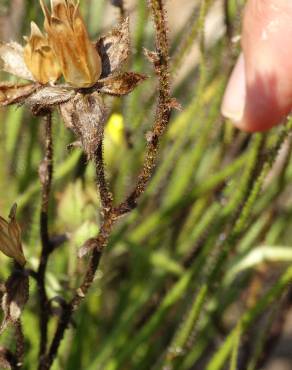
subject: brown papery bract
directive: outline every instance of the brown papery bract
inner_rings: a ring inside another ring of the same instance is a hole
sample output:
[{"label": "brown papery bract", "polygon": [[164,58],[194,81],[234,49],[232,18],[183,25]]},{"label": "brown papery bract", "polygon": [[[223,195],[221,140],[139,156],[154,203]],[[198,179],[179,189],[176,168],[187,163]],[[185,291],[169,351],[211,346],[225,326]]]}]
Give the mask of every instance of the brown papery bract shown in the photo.
[{"label": "brown papery bract", "polygon": [[78,4],[70,0],[52,0],[51,4],[52,8],[50,12],[43,0],[41,0],[41,5],[45,15],[45,21],[44,25],[45,29],[48,34],[50,44],[55,53],[66,81],[71,85],[75,87],[90,87],[96,83],[101,74],[101,59],[96,49],[90,39],[86,28],[78,8]]},{"label": "brown papery bract", "polygon": [[31,22],[31,34],[29,38],[26,37],[27,44],[24,49],[24,60],[27,66],[37,81],[43,84],[50,82],[55,82],[61,75],[61,70],[60,66],[52,49],[49,45],[48,39],[44,36],[38,27],[34,22]]},{"label": "brown papery bract", "polygon": [[15,218],[16,208],[15,204],[11,209],[9,217],[11,221],[7,221],[0,216],[0,249],[4,254],[13,259],[22,266],[25,265],[26,261],[23,253],[21,239],[21,231],[20,227]]}]

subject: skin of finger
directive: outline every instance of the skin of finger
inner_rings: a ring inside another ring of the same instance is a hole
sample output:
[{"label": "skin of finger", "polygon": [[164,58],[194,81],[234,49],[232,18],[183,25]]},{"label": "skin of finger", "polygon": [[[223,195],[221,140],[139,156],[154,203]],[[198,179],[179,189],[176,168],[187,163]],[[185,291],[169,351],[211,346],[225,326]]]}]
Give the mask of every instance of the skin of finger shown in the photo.
[{"label": "skin of finger", "polygon": [[245,98],[246,93],[245,82],[245,65],[244,61],[243,54],[241,53],[233,70],[228,82],[222,102],[221,109],[222,115],[229,118],[236,124],[236,122],[240,122],[243,115]]},{"label": "skin of finger", "polygon": [[245,61],[246,85],[246,100],[243,118],[238,125],[241,128],[248,131],[264,131],[275,125],[280,123],[290,111],[292,106],[292,0],[250,0],[247,4],[244,12],[242,44]]}]

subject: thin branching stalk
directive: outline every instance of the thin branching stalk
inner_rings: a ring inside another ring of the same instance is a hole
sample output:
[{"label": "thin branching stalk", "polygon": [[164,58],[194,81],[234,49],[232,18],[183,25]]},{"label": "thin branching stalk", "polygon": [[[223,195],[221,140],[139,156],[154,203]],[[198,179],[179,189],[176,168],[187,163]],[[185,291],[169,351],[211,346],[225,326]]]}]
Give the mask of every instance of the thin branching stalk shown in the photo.
[{"label": "thin branching stalk", "polygon": [[138,198],[144,193],[148,182],[152,175],[155,166],[158,151],[159,139],[163,134],[169,122],[172,108],[172,102],[170,93],[169,72],[169,50],[167,34],[167,29],[165,15],[166,13],[162,1],[158,0],[151,0],[149,3],[153,15],[156,32],[156,48],[157,58],[154,63],[156,72],[159,80],[159,92],[158,103],[156,111],[155,123],[151,131],[147,135],[147,149],[142,170],[140,174],[135,188],[128,197],[118,208],[118,214],[121,215],[128,212],[136,207]]},{"label": "thin branching stalk", "polygon": [[97,184],[99,191],[103,213],[109,212],[111,210],[113,203],[113,196],[108,187],[107,181],[106,181],[104,165],[103,156],[103,151],[102,144],[98,146],[98,147],[95,154],[95,162],[96,172]]},{"label": "thin branching stalk", "polygon": [[40,260],[37,275],[37,282],[39,295],[40,309],[40,345],[39,352],[40,360],[45,353],[47,342],[47,327],[49,316],[49,312],[48,299],[45,284],[45,277],[48,260],[51,250],[51,246],[48,228],[48,213],[49,201],[53,172],[53,151],[52,128],[52,116],[50,111],[44,118],[45,124],[45,151],[44,158],[39,168],[39,176],[42,188],[41,197],[40,231],[41,243],[42,247]]},{"label": "thin branching stalk", "polygon": [[93,250],[90,259],[84,279],[80,287],[76,291],[74,296],[70,303],[63,308],[51,345],[47,354],[41,364],[40,370],[49,370],[57,354],[62,339],[63,339],[65,331],[70,323],[73,313],[77,310],[93,282],[100,260],[102,253],[108,242],[109,237],[116,221],[119,217],[135,208],[138,199],[144,192],[147,184],[152,175],[156,162],[159,140],[166,128],[168,124],[172,107],[170,95],[169,70],[169,62],[167,32],[165,16],[165,9],[161,0],[150,0],[149,5],[153,14],[156,33],[156,49],[157,59],[155,62],[155,69],[157,73],[159,81],[159,96],[154,125],[152,131],[148,134],[147,147],[144,163],[135,188],[125,202],[123,202],[117,207],[112,207],[112,197],[105,180],[104,167],[102,157],[102,146],[98,147],[95,158],[97,180],[102,206],[103,221],[98,236],[90,241]]}]

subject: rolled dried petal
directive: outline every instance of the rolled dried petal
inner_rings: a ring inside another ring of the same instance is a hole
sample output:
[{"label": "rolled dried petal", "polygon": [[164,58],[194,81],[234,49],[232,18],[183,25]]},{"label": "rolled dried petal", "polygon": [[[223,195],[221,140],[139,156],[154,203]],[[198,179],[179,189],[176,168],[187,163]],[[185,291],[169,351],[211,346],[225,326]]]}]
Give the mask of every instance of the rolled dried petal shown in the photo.
[{"label": "rolled dried petal", "polygon": [[84,23],[79,11],[78,6],[73,0],[51,0],[51,6],[52,12],[50,13],[43,0],[40,0],[45,16],[45,29],[48,34],[50,44],[54,51],[62,70],[65,80],[71,85],[75,87],[90,87],[96,83],[101,74],[101,62],[100,57],[95,47],[91,42]]},{"label": "rolled dried petal", "polygon": [[19,225],[16,221],[15,216],[16,209],[16,205],[14,205],[11,210],[9,216],[10,220],[9,222],[0,216],[0,249],[4,254],[18,262],[21,266],[25,265],[26,261],[23,252],[21,240],[21,230]]},{"label": "rolled dried petal", "polygon": [[38,27],[34,22],[31,22],[31,34],[29,38],[26,38],[27,44],[24,49],[24,60],[27,66],[36,80],[43,84],[50,82],[55,82],[61,75],[61,69],[54,53],[51,47],[50,47],[47,39],[42,33]]}]

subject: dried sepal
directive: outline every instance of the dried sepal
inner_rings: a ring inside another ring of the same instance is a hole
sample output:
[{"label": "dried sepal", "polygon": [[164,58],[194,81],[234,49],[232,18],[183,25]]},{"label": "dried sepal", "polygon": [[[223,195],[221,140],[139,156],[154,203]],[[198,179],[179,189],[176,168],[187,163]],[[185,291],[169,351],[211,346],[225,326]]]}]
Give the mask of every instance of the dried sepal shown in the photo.
[{"label": "dried sepal", "polygon": [[34,93],[27,98],[25,103],[31,110],[34,115],[39,115],[46,114],[49,109],[50,111],[53,107],[66,102],[72,98],[75,94],[74,90],[65,88],[60,86],[47,86],[39,89]]},{"label": "dried sepal", "polygon": [[9,222],[0,216],[0,249],[4,254],[13,259],[22,266],[24,266],[26,262],[23,252],[21,240],[21,230],[19,225],[16,220],[15,216],[16,210],[16,205],[12,206],[9,216],[10,220]]},{"label": "dried sepal", "polygon": [[100,57],[95,47],[91,42],[83,20],[79,11],[79,3],[76,3],[75,0],[51,0],[51,14],[43,0],[41,0],[41,4],[45,17],[45,22],[44,26],[48,36],[50,44],[56,56],[65,79],[69,84],[75,87],[90,87],[96,83],[101,74],[101,62]]},{"label": "dried sepal", "polygon": [[101,57],[102,65],[102,71],[101,78],[106,77],[115,72],[121,69],[124,63],[129,56],[130,52],[130,46],[129,23],[129,18],[126,18],[116,27],[110,32],[106,35],[102,37],[97,41],[96,46],[98,52]]},{"label": "dried sepal", "polygon": [[98,91],[111,95],[118,96],[126,95],[130,93],[134,89],[142,82],[146,79],[146,76],[138,73],[130,72],[126,72],[124,73],[115,75],[99,80],[97,86]]},{"label": "dried sepal", "polygon": [[21,78],[33,81],[35,81],[34,77],[30,71],[27,67],[24,60],[24,51],[22,46],[15,42],[11,42],[9,43],[0,43],[0,69]]},{"label": "dried sepal", "polygon": [[85,94],[77,93],[74,98],[65,103],[60,105],[60,112],[66,126],[73,131],[82,144],[84,150],[87,155],[88,159],[92,159],[94,156],[96,151],[102,140],[104,128],[104,124],[106,117],[106,111],[105,106],[99,93],[97,91],[90,94]]},{"label": "dried sepal", "polygon": [[37,89],[37,84],[33,83],[19,84],[0,82],[0,106],[5,106],[13,104],[20,104]]},{"label": "dried sepal", "polygon": [[24,60],[27,66],[36,80],[43,84],[47,84],[49,82],[54,82],[58,80],[61,75],[61,70],[59,64],[53,51],[46,36],[44,36],[38,27],[34,22],[31,22],[31,32],[30,36],[25,38],[27,43],[24,49]]},{"label": "dried sepal", "polygon": [[16,324],[20,318],[23,309],[29,297],[29,279],[27,273],[23,270],[15,270],[8,279],[5,284],[5,292],[2,298],[2,309],[4,313],[4,318],[0,330],[0,334],[6,328],[9,323]]}]

